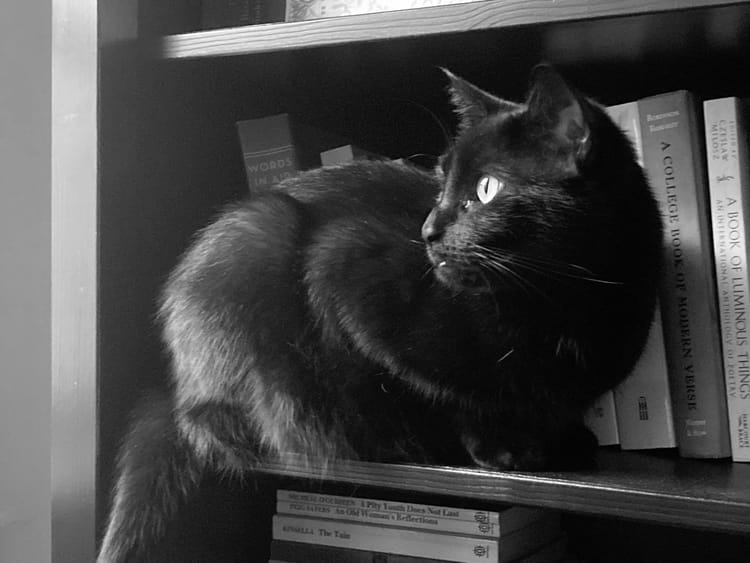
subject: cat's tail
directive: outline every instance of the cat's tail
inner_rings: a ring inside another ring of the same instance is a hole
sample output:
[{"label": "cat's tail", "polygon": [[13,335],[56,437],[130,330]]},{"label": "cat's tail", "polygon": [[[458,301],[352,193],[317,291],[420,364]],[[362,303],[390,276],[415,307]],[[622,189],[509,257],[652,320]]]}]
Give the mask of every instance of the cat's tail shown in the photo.
[{"label": "cat's tail", "polygon": [[196,490],[201,479],[204,464],[180,435],[175,419],[172,401],[169,396],[153,394],[141,403],[133,418],[133,422],[121,448],[118,463],[118,479],[115,486],[113,500],[107,527],[97,561],[101,563],[120,563],[142,560],[145,552],[165,534],[167,522],[172,518],[191,492]]}]

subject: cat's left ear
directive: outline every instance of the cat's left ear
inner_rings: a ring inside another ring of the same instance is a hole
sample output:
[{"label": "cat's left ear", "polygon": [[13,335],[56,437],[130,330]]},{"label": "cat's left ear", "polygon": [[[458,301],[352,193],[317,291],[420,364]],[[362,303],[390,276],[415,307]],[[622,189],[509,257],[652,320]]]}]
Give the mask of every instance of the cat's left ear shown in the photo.
[{"label": "cat's left ear", "polygon": [[590,149],[590,131],[584,107],[585,102],[570,88],[559,74],[551,67],[547,65],[539,65],[534,70],[532,76],[532,83],[527,101],[528,111],[532,117],[551,129],[562,145],[570,148],[575,159],[580,160],[584,158]]},{"label": "cat's left ear", "polygon": [[473,127],[489,116],[497,113],[516,109],[518,105],[501,99],[485,91],[454,74],[445,68],[441,68],[450,81],[448,91],[459,119],[459,133]]}]

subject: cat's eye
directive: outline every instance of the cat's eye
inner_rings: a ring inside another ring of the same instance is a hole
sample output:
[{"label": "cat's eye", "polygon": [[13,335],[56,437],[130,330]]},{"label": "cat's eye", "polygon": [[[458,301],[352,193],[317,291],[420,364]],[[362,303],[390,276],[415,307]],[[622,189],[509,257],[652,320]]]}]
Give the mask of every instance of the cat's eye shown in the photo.
[{"label": "cat's eye", "polygon": [[494,176],[487,175],[483,175],[477,183],[476,188],[477,198],[484,204],[489,203],[504,187],[504,183]]}]

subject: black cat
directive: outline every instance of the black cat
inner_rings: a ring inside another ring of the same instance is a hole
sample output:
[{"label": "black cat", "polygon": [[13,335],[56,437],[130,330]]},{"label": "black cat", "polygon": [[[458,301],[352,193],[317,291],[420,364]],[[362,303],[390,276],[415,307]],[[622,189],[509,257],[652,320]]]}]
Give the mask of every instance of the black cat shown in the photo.
[{"label": "black cat", "polygon": [[461,119],[458,133],[434,174],[397,162],[361,162],[309,171],[228,209],[200,234],[167,281],[159,316],[172,364],[173,396],[149,401],[138,414],[122,450],[113,508],[99,561],[116,562],[145,558],[206,472],[246,473],[260,460],[295,452],[319,463],[335,458],[450,464],[529,470],[571,467],[591,460],[596,441],[582,423],[582,414],[596,396],[623,380],[641,353],[651,322],[660,267],[662,228],[657,207],[629,142],[598,104],[570,89],[552,68],[537,67],[526,104],[503,101],[449,73],[451,97]]}]

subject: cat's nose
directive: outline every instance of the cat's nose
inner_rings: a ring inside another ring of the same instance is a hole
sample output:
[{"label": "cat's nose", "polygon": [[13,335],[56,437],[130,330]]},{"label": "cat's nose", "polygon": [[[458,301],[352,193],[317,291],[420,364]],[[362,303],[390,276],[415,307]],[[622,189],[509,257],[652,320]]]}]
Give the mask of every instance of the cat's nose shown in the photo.
[{"label": "cat's nose", "polygon": [[433,243],[440,239],[444,231],[442,226],[438,221],[437,209],[433,209],[428,216],[423,224],[421,232],[423,240],[427,243]]}]

